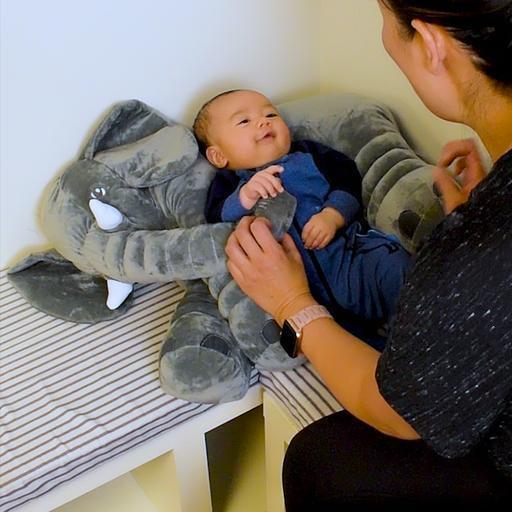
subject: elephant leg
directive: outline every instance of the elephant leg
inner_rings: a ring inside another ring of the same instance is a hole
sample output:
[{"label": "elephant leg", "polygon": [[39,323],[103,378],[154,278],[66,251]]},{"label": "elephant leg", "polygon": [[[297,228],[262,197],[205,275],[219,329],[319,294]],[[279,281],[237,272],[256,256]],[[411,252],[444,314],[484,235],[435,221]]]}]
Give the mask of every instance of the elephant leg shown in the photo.
[{"label": "elephant leg", "polygon": [[240,349],[230,330],[228,323],[220,314],[217,304],[203,281],[197,280],[184,283],[187,288],[186,294],[177,308],[165,337],[160,353],[160,380],[163,390],[173,396],[193,402],[204,403],[218,403],[232,401],[242,398],[248,389],[252,365]]},{"label": "elephant leg", "polygon": [[230,329],[244,354],[255,364],[257,368],[272,371],[286,371],[303,364],[306,359],[302,356],[292,358],[288,356],[280,344],[280,328],[276,322],[241,291],[233,280],[219,293],[219,309],[222,315],[228,319]]},{"label": "elephant leg", "polygon": [[107,295],[107,285],[103,277],[94,276],[80,270],[54,250],[50,250],[31,254],[11,268],[7,276],[10,282],[26,300],[39,310],[50,315],[67,321],[92,324],[104,321],[113,320],[126,313],[131,305],[133,297],[129,294],[123,298],[122,304],[114,309],[108,307],[104,302]]}]

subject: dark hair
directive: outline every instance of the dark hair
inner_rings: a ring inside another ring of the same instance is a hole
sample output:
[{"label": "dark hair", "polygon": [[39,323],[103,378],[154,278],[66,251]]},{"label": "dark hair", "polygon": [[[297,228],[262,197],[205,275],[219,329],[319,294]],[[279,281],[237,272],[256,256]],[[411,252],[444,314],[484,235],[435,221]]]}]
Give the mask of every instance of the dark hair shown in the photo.
[{"label": "dark hair", "polygon": [[209,146],[208,134],[209,118],[209,106],[220,97],[244,90],[242,89],[235,89],[231,90],[225,91],[216,95],[203,104],[196,116],[193,125],[193,131],[198,143],[200,154],[205,155],[207,147]]},{"label": "dark hair", "polygon": [[512,0],[383,0],[384,4],[396,15],[401,24],[411,37],[415,30],[411,25],[412,20],[416,19],[443,27],[468,50],[472,53],[476,67],[495,83],[499,88],[512,89]]}]

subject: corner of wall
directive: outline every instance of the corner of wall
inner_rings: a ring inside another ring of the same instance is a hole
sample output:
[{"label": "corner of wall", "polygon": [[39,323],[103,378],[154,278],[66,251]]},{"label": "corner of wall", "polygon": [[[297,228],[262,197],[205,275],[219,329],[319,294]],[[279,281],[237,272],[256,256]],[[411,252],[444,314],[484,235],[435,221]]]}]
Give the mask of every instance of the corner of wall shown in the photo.
[{"label": "corner of wall", "polygon": [[362,0],[320,0],[316,34],[318,43],[317,53],[320,64],[319,68],[321,89],[328,91],[334,90],[360,93],[371,97],[388,105],[397,116],[411,143],[432,161],[436,161],[441,147],[447,140],[468,136],[469,130],[460,125],[442,121],[429,112],[416,95],[405,77],[384,50],[381,40],[381,17],[377,2]]}]

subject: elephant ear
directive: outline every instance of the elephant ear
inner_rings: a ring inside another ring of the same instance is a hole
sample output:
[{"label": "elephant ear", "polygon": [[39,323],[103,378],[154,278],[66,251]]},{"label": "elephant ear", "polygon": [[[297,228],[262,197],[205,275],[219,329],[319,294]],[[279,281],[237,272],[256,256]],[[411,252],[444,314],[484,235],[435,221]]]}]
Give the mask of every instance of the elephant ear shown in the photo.
[{"label": "elephant ear", "polygon": [[34,253],[25,258],[9,270],[7,277],[11,283],[27,301],[37,309],[52,316],[69,321],[81,323],[96,323],[102,321],[111,320],[124,314],[130,306],[132,301],[130,296],[121,307],[112,311],[105,304],[105,298],[107,294],[105,280],[99,277],[95,277],[81,271],[54,250],[44,252]]},{"label": "elephant ear", "polygon": [[139,100],[129,100],[115,105],[105,117],[82,151],[81,159],[95,160],[107,166],[130,186],[137,188],[152,187],[166,182],[175,177],[185,173],[198,157],[198,146],[192,131],[187,127],[171,120]]}]

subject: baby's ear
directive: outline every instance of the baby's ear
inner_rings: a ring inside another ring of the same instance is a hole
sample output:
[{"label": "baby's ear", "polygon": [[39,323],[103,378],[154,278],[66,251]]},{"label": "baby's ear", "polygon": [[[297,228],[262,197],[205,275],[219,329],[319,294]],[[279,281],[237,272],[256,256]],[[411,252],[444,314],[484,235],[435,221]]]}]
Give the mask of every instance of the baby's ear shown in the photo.
[{"label": "baby's ear", "polygon": [[206,156],[209,162],[216,167],[221,169],[226,167],[227,163],[227,159],[221,150],[216,146],[209,146],[206,150]]}]

